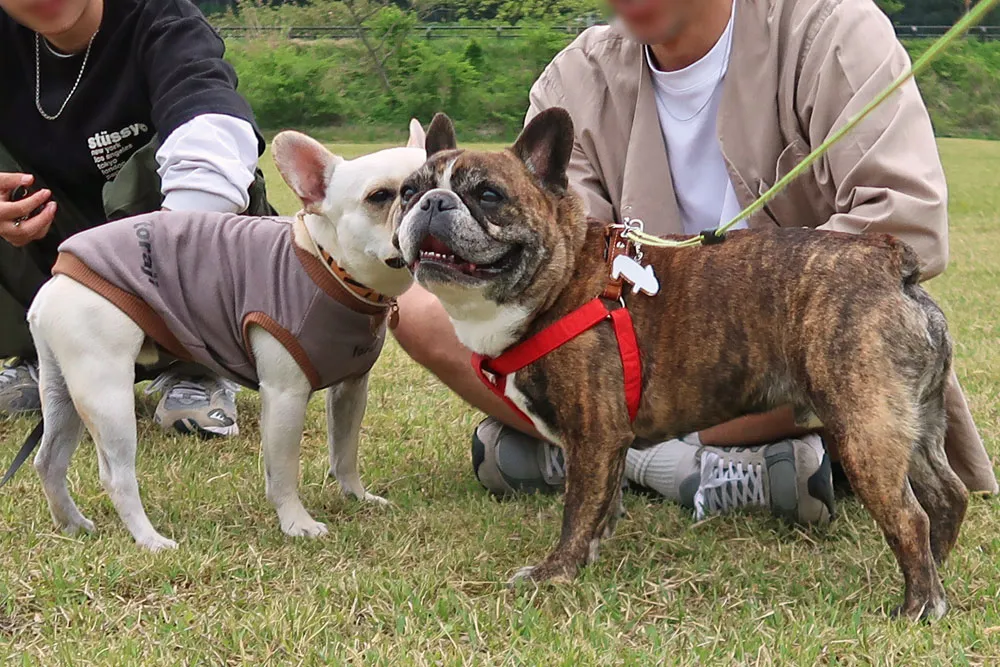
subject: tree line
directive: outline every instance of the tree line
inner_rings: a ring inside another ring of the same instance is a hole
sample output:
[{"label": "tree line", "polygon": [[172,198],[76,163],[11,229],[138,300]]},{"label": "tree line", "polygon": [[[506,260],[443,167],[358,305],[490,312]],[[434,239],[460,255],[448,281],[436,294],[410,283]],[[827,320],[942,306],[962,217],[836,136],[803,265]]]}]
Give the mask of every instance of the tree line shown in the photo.
[{"label": "tree line", "polygon": [[[214,17],[227,14],[237,17],[248,11],[258,13],[264,10],[280,11],[284,8],[293,10],[283,12],[289,17],[312,18],[316,25],[350,25],[358,19],[373,15],[383,8],[392,7],[420,22],[449,23],[468,21],[513,25],[524,23],[557,23],[592,22],[606,18],[606,0],[194,0],[205,13]],[[873,0],[899,25],[952,25],[979,0]],[[987,24],[1000,25],[1000,9],[988,17]]]}]

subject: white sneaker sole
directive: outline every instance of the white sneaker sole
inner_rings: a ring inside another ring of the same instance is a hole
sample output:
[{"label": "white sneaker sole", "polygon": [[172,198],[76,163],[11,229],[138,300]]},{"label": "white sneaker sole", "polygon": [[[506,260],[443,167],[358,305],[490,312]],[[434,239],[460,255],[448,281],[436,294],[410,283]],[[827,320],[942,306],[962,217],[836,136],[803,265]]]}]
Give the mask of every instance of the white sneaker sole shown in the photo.
[{"label": "white sneaker sole", "polygon": [[205,435],[225,437],[232,437],[239,434],[239,428],[237,423],[227,426],[205,426],[198,424],[193,418],[185,418],[176,421],[170,424],[157,421],[165,431],[173,430],[185,435]]}]

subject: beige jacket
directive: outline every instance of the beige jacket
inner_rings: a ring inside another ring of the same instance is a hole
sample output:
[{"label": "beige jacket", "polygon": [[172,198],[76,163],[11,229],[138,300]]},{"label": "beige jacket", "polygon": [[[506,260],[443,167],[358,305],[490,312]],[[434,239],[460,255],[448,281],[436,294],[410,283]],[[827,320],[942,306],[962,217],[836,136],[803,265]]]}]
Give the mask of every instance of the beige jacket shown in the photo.
[{"label": "beige jacket", "polygon": [[[724,83],[718,118],[719,141],[740,205],[747,206],[903,72],[911,63],[888,20],[871,0],[736,0],[732,56]],[[643,219],[646,231],[658,234],[683,233],[643,47],[617,25],[591,28],[555,57],[531,89],[528,120],[547,107],[565,107],[573,117],[577,137],[569,173],[591,217],[612,222],[627,217]],[[920,257],[924,280],[944,271],[948,257],[947,188],[929,116],[915,84],[911,80],[750,221],[750,227],[801,226],[858,233],[870,229],[894,234],[913,246]],[[948,390],[949,426],[947,449],[952,465],[970,489],[997,492],[997,480],[955,377]]]}]

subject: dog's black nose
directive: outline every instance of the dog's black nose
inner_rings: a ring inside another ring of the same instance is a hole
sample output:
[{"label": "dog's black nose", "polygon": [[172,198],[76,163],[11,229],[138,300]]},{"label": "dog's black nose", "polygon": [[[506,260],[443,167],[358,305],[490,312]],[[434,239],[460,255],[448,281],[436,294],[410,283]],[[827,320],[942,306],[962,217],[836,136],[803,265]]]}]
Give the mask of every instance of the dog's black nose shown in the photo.
[{"label": "dog's black nose", "polygon": [[431,192],[424,196],[420,206],[421,210],[426,211],[432,211],[441,212],[457,209],[457,197],[449,192],[440,192],[442,193]]}]

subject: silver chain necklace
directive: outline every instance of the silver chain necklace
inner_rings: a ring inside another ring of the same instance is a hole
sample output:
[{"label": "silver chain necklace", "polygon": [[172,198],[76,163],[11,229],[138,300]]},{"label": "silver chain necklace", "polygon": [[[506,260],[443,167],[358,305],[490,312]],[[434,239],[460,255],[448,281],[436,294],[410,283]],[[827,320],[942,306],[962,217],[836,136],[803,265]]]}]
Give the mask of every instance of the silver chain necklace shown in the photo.
[{"label": "silver chain necklace", "polygon": [[43,110],[40,99],[40,47],[41,37],[36,31],[35,36],[35,60],[36,70],[35,93],[35,102],[36,108],[42,117],[49,121],[54,121],[60,117],[75,92],[83,76],[93,43],[97,35],[97,31],[95,31],[88,44],[79,73],[74,84],[59,110],[55,115],[49,115]]},{"label": "silver chain necklace", "polygon": [[716,82],[704,103],[692,114],[685,118],[678,117],[669,109],[669,105],[665,103],[662,105],[664,109],[670,117],[679,122],[687,122],[700,115],[711,102],[714,97],[716,92],[723,82],[724,76],[731,54],[733,38],[733,33],[730,27],[727,37],[727,41],[726,50],[719,69],[718,78]]}]

